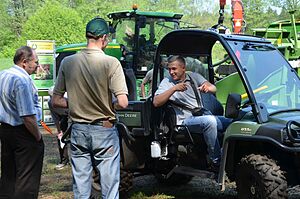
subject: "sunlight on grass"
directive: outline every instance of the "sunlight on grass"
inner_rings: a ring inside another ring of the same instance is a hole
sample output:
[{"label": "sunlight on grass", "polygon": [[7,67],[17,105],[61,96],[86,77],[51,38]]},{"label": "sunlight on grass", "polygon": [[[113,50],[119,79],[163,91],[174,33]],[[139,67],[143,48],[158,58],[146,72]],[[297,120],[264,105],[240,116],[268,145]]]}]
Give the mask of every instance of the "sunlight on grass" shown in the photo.
[{"label": "sunlight on grass", "polygon": [[147,196],[143,193],[141,192],[139,192],[130,197],[130,199],[172,199],[176,198],[174,196],[170,196],[159,194],[158,194],[151,196]]}]

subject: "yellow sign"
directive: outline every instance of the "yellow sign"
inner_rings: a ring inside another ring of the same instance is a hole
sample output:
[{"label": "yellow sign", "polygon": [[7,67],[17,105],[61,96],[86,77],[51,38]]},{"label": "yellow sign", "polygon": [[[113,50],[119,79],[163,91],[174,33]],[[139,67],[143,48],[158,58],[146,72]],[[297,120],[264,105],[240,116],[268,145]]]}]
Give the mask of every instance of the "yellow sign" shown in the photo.
[{"label": "yellow sign", "polygon": [[39,66],[36,71],[36,73],[31,75],[31,76],[34,81],[34,83],[38,89],[47,89],[52,86],[53,86],[55,79],[56,70],[55,55],[55,41],[53,40],[27,40],[27,46],[31,47],[32,48],[36,51],[39,61]]},{"label": "yellow sign", "polygon": [[27,46],[28,46],[34,49],[38,54],[43,53],[54,53],[55,51],[55,42],[52,40],[28,40],[27,42]]}]

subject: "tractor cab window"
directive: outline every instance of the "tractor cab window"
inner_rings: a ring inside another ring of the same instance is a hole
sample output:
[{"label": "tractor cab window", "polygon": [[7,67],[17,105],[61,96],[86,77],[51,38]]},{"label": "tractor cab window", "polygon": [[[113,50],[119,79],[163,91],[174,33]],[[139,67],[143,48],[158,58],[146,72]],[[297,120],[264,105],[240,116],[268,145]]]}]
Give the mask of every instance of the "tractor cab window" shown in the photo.
[{"label": "tractor cab window", "polygon": [[214,70],[214,75],[215,81],[221,80],[222,79],[227,76],[236,72],[236,69],[231,59],[228,55],[228,54],[222,45],[218,42],[216,42],[212,49],[212,66]]},{"label": "tractor cab window", "polygon": [[130,20],[119,20],[119,22],[117,25],[115,32],[116,32],[114,36],[117,43],[119,43],[125,46],[127,51],[132,51],[134,46],[134,35],[135,25],[134,21]]},{"label": "tractor cab window", "polygon": [[135,62],[137,70],[144,71],[150,70],[153,66],[154,56],[157,46],[160,40],[168,33],[175,29],[179,29],[179,21],[171,19],[159,18],[144,17],[140,16],[136,22],[134,17],[130,18],[119,19],[114,25],[115,32],[114,37],[114,41],[122,45],[125,52],[123,53],[126,60],[131,61],[134,56],[136,60]]},{"label": "tractor cab window", "polygon": [[147,18],[146,24],[145,27],[140,28],[139,31],[139,54],[138,65],[140,70],[148,70],[152,68],[153,66],[154,57],[157,46],[162,37],[173,30],[178,28],[178,24],[177,23],[172,21],[168,21],[165,19],[151,18]]}]

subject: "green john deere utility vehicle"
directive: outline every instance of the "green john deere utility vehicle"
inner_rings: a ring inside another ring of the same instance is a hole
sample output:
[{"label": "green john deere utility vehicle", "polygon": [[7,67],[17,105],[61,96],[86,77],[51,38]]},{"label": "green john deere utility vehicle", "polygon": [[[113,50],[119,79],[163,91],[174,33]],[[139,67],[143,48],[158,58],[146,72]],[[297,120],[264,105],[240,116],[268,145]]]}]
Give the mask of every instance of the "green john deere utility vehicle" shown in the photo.
[{"label": "green john deere utility vehicle", "polygon": [[[141,11],[136,8],[138,7],[133,7],[133,10],[129,10],[109,13],[107,16],[110,20],[110,25],[112,33],[112,38],[105,51],[108,54],[116,57],[121,61],[127,81],[127,85],[130,94],[129,97],[130,100],[140,100],[140,84],[147,71],[153,67],[154,55],[158,43],[164,35],[173,30],[179,28],[180,19],[181,19],[183,15],[178,13]],[[56,53],[58,54],[56,61],[57,71],[61,61],[64,57],[73,54],[86,47],[86,43],[81,43],[79,44],[74,44],[61,46],[56,49]]]},{"label": "green john deere utility vehicle", "polygon": [[[160,56],[180,55],[188,59],[193,59],[196,64],[191,66],[187,65],[187,70],[200,73],[217,86],[216,100],[201,93],[204,107],[210,110],[213,115],[223,115],[234,120],[224,132],[219,132],[218,140],[222,143],[223,149],[221,164],[217,173],[212,172],[208,166],[206,145],[200,133],[192,134],[187,126],[177,125],[172,103],[168,103],[163,107],[155,108],[152,103],[153,97],[148,98],[144,101],[130,101],[128,108],[118,111],[120,122],[117,126],[121,136],[122,159],[121,163],[122,173],[143,175],[151,173],[156,176],[159,182],[175,184],[179,185],[189,182],[193,176],[198,176],[216,179],[223,191],[226,187],[225,178],[236,182],[238,197],[242,199],[247,198],[274,198],[278,199],[287,198],[287,188],[300,184],[300,81],[296,72],[280,52],[271,42],[265,39],[251,36],[218,34],[212,31],[190,30],[176,30],[166,35],[159,44],[156,51],[154,66],[153,83],[153,96],[160,82],[163,78],[163,72],[159,65]],[[220,76],[217,72],[224,63],[235,66],[235,72],[229,75]],[[214,57],[219,56],[220,52],[224,53],[227,60],[226,62],[219,62]],[[130,184],[127,178],[123,177],[121,184]],[[158,149],[158,153],[151,150]]]},{"label": "green john deere utility vehicle", "polygon": [[[166,34],[159,43],[149,34],[143,37],[144,31],[152,29],[150,24],[154,21],[161,29],[155,29],[155,39],[164,28],[177,27],[180,17],[175,14],[170,18],[165,18],[142,16],[138,14],[137,10],[126,12],[110,13],[109,17],[114,21],[110,25],[116,29],[115,40],[112,49],[117,49],[120,53],[120,59],[123,63],[130,94],[129,108],[117,111],[120,120],[117,127],[120,134],[121,146],[121,178],[120,191],[122,196],[128,192],[132,185],[133,178],[137,175],[153,174],[159,182],[179,185],[187,183],[195,176],[215,179],[223,191],[226,187],[226,175],[230,181],[236,181],[238,197],[242,199],[247,198],[274,198],[278,199],[287,198],[287,188],[300,184],[300,81],[295,70],[274,45],[266,39],[252,36],[219,34],[213,31],[189,30],[176,30]],[[187,70],[200,73],[218,88],[215,98],[208,95],[201,95],[205,108],[210,110],[212,114],[225,116],[234,120],[223,132],[219,132],[219,140],[224,148],[220,167],[217,172],[210,170],[207,158],[207,147],[200,132],[195,134],[190,133],[188,126],[177,126],[175,116],[171,102],[160,108],[155,108],[152,103],[154,94],[164,75],[163,69],[159,67],[161,58],[172,55],[180,55],[185,57],[188,63]],[[152,87],[152,95],[145,100],[138,100],[136,90],[136,78],[143,76],[144,71],[150,64],[154,67]],[[91,198],[97,198],[101,189],[95,174]],[[126,25],[127,20],[133,20],[134,34]],[[150,53],[154,53],[154,62],[146,58]],[[131,35],[136,39],[130,46],[131,39],[126,38]],[[144,50],[148,50],[149,54],[144,55]],[[123,30],[118,32],[118,26]],[[173,25],[167,26],[170,21]]]}]

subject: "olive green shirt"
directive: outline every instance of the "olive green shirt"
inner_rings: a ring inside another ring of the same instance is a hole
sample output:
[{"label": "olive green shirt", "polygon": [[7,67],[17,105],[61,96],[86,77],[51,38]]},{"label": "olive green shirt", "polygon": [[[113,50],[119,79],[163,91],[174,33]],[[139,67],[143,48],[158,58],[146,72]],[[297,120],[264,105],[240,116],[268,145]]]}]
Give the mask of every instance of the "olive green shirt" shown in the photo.
[{"label": "olive green shirt", "polygon": [[117,96],[121,94],[128,94],[125,78],[122,67],[119,61],[114,57],[106,55],[102,50],[94,49],[83,49],[82,51],[74,55],[64,58],[61,64],[53,93],[62,96],[66,91],[68,94],[68,98],[69,114],[72,121],[77,122],[83,122],[90,123],[100,119],[108,119],[113,121],[116,120],[115,113],[112,102],[112,95]]}]

